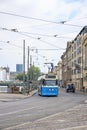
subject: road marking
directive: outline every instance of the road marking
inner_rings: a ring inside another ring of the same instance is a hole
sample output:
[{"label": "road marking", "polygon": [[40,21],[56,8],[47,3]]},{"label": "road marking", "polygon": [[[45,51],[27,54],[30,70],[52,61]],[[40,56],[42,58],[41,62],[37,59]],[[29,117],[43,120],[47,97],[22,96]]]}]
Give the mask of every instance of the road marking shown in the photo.
[{"label": "road marking", "polygon": [[0,116],[3,116],[13,114],[24,111],[29,110],[36,108],[37,107],[32,107],[30,108],[24,109],[17,111],[16,111],[5,113],[0,114]]},{"label": "road marking", "polygon": [[[32,122],[27,122],[17,125],[6,128],[3,130],[10,130],[8,129],[18,128],[25,125],[30,124],[36,123],[42,121],[43,121],[50,118],[55,117],[55,116],[63,114],[65,112],[69,112],[67,111],[72,110],[72,108],[69,109],[64,111],[62,112],[61,112],[51,115],[38,119]],[[69,128],[67,129],[66,130],[73,130]],[[65,130],[66,129],[59,129],[61,130]],[[76,106],[75,105],[75,107],[76,107]]]},{"label": "road marking", "polygon": [[54,116],[62,114],[64,112],[59,112],[61,113],[58,113],[45,117],[32,122],[27,122],[17,125],[13,126],[3,129],[4,130],[9,130],[14,128],[18,128],[25,125],[30,124],[36,123],[43,120],[47,119],[51,117],[55,117]]},{"label": "road marking", "polygon": [[[36,108],[36,106],[34,107],[23,109],[11,112],[5,113],[0,114],[0,116],[10,115],[13,114],[27,110],[32,110],[30,109],[38,108],[38,105],[39,106],[40,109],[41,105],[40,107],[39,104],[42,103],[41,101],[36,104],[38,104]],[[44,103],[45,101],[42,102]],[[42,105],[43,105],[43,104],[42,104]]]},{"label": "road marking", "polygon": [[5,130],[10,130],[15,128],[15,129],[25,125],[28,124],[32,124],[34,122],[27,122],[25,123],[13,126],[6,128],[2,129]]},{"label": "road marking", "polygon": [[[37,123],[41,121],[43,121],[49,118],[55,117],[55,116],[63,114],[64,112],[68,112],[70,110],[74,110],[75,108],[79,108],[75,106],[75,107],[69,109],[62,112],[56,113],[52,115],[47,116],[36,120],[32,122],[28,122],[30,121],[24,123],[13,126],[3,129],[4,130],[9,130],[15,128],[15,129],[21,127],[25,125],[30,124],[32,125],[33,123]],[[87,128],[87,125],[83,125],[85,126],[79,126],[67,128],[66,129],[67,130],[73,130],[75,128],[76,129],[81,128],[79,129],[86,128]],[[16,113],[22,111],[23,111],[27,110],[32,109],[37,107],[33,107],[31,108],[25,109],[18,111],[11,112],[4,114],[0,114],[0,115],[4,116],[3,115]],[[65,129],[60,129],[61,130],[65,130]],[[80,106],[79,104],[78,106]]]},{"label": "road marking", "polygon": [[87,125],[82,125],[84,126],[79,126],[67,128],[61,129],[59,130],[74,130],[75,128],[75,130],[79,128],[80,129],[82,130],[82,128],[87,128]]},{"label": "road marking", "polygon": [[63,113],[64,112],[61,112],[51,115],[45,117],[40,119],[36,120],[36,122],[42,121],[47,119],[50,118],[54,117]]}]

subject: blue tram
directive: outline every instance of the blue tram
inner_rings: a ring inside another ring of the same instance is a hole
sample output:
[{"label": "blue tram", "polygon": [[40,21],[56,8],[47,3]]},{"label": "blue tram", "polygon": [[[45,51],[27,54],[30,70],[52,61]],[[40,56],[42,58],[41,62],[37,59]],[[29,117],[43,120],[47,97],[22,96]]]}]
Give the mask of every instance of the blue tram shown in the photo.
[{"label": "blue tram", "polygon": [[43,76],[42,76],[37,80],[39,80],[38,91],[38,95],[45,96],[58,96],[59,90],[57,79],[55,75],[51,74],[50,75],[48,74]]}]

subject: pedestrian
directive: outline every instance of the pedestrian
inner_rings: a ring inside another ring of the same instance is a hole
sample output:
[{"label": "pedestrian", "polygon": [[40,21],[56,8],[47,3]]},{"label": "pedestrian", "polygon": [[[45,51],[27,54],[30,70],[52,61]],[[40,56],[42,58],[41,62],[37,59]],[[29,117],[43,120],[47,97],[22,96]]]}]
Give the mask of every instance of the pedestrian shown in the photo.
[{"label": "pedestrian", "polygon": [[83,86],[82,90],[83,88],[83,92],[85,92],[85,87]]}]

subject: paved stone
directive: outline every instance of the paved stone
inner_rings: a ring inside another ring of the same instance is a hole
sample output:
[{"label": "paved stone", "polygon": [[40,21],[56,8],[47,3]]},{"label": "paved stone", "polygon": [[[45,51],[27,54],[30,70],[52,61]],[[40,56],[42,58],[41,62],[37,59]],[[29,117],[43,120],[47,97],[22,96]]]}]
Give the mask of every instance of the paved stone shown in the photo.
[{"label": "paved stone", "polygon": [[67,110],[63,112],[58,113],[54,115],[49,116],[45,118],[43,118],[33,122],[27,122],[17,127],[10,129],[11,130],[87,130],[87,105],[86,103],[82,103],[84,104],[81,104],[71,109]]}]

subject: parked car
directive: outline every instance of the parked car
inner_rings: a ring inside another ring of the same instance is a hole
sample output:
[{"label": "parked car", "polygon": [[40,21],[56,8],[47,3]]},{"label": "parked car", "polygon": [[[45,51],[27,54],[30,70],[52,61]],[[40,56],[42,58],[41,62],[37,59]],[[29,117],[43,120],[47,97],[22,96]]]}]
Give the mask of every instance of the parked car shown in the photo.
[{"label": "parked car", "polygon": [[75,93],[75,87],[73,83],[72,84],[68,84],[66,88],[66,92],[71,92]]}]

